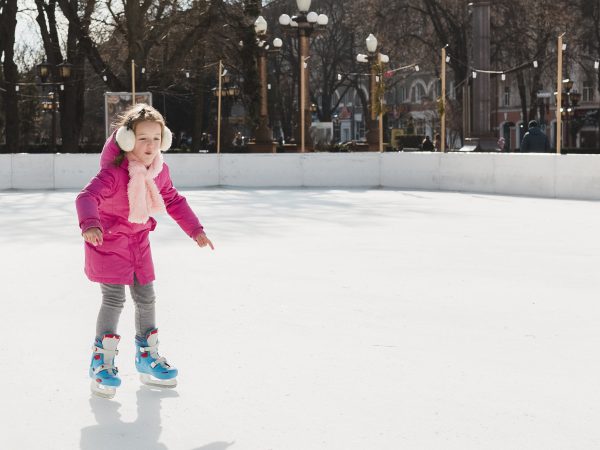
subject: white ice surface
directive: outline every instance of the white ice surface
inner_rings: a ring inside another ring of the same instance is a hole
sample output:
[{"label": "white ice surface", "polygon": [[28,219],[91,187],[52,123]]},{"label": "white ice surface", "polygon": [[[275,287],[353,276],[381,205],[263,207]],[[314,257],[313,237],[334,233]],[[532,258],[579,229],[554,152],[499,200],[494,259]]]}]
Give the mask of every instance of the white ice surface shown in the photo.
[{"label": "white ice surface", "polygon": [[133,306],[129,299],[118,329],[123,337],[117,362],[124,381],[114,400],[90,399],[87,370],[100,296],[98,287],[83,276],[83,250],[74,209],[75,191],[0,192],[0,389],[0,449],[314,450],[481,449],[600,449],[600,203],[451,193],[378,190],[249,190],[217,189],[184,192],[216,245],[214,253],[194,245],[169,217],[158,217],[159,225],[152,237],[162,354],[180,370],[179,385],[175,391],[160,392],[141,388],[133,367]]}]

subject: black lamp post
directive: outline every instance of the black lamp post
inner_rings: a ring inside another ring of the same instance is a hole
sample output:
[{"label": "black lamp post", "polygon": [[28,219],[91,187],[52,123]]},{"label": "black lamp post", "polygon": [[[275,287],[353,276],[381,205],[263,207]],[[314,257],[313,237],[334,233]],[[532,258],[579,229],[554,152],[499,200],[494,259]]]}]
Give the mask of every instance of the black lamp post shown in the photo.
[{"label": "black lamp post", "polygon": [[232,78],[226,69],[222,70],[222,63],[219,61],[219,67],[218,86],[212,89],[213,94],[217,99],[218,104],[217,115],[217,153],[220,153],[221,147],[221,122],[222,120],[221,105],[223,97],[233,98],[239,96],[240,92],[240,88],[237,84],[232,82]]},{"label": "black lamp post", "polygon": [[60,92],[64,91],[64,83],[71,77],[72,67],[71,63],[63,62],[55,66],[45,61],[37,65],[37,72],[41,82],[39,83],[44,93],[47,86],[50,90],[46,99],[42,101],[41,106],[43,112],[52,113],[51,145],[56,147],[56,114],[60,109],[60,102],[59,96]]},{"label": "black lamp post", "polygon": [[563,86],[561,112],[565,116],[566,126],[566,143],[568,147],[571,147],[571,139],[572,135],[571,124],[571,117],[581,98],[581,93],[572,90],[574,81],[568,78],[563,81]]},{"label": "black lamp post", "polygon": [[328,23],[328,17],[324,14],[318,14],[315,12],[309,12],[311,0],[297,0],[298,14],[292,17],[286,14],[282,14],[278,20],[283,29],[290,33],[296,34],[298,41],[299,86],[298,93],[298,121],[299,127],[297,139],[301,153],[312,147],[309,134],[307,130],[310,126],[310,120],[311,116],[310,107],[310,98],[308,84],[308,66],[307,61],[309,57],[309,40],[311,35],[316,31],[320,31],[324,29]]},{"label": "black lamp post", "polygon": [[269,126],[268,107],[268,88],[267,58],[269,54],[278,52],[282,46],[282,40],[276,37],[272,42],[273,49],[268,41],[267,30],[267,21],[260,15],[254,23],[258,50],[257,59],[257,66],[259,75],[260,87],[260,98],[259,121],[258,126],[255,131],[255,143],[249,147],[250,151],[260,152],[264,151],[271,152],[275,152],[276,148],[272,136],[272,131]]},{"label": "black lamp post", "polygon": [[367,140],[369,144],[369,150],[377,150],[383,153],[383,113],[384,89],[383,70],[384,64],[389,63],[389,57],[379,52],[378,41],[374,35],[370,34],[366,39],[368,55],[360,54],[356,56],[359,63],[367,63],[370,67],[370,88],[369,92],[370,98],[370,117],[368,123],[368,127]]}]

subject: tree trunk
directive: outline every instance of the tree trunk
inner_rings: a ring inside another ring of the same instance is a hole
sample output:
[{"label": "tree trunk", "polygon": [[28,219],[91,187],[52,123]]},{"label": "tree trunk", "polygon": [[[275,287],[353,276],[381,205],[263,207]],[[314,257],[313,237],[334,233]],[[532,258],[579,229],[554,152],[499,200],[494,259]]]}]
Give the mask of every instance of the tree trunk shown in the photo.
[{"label": "tree trunk", "polygon": [[[84,94],[85,90],[84,71],[85,54],[82,48],[78,43],[74,25],[69,24],[67,40],[67,60],[73,65],[71,77],[65,85],[65,89],[61,96],[61,108],[60,119],[62,142],[62,151],[66,153],[78,152],[80,136],[83,125],[84,107]],[[77,0],[71,0],[72,7],[76,6]]]},{"label": "tree trunk", "polygon": [[519,71],[516,76],[517,78],[518,90],[521,103],[522,121],[525,127],[528,122],[528,118],[527,95],[525,82],[523,72]]},{"label": "tree trunk", "polygon": [[17,8],[17,0],[7,0],[2,15],[2,25],[1,38],[4,49],[4,59],[3,66],[4,76],[6,83],[6,91],[4,93],[6,143],[7,152],[16,152],[20,149],[18,109],[18,100],[15,86],[18,81],[18,72],[17,67],[14,61],[14,50]]},{"label": "tree trunk", "polygon": [[206,150],[207,148],[202,148],[203,144],[206,147],[207,143],[202,141],[202,136],[204,128],[204,116],[205,94],[205,83],[204,76],[201,72],[194,84],[193,93],[193,117],[192,140],[192,147],[193,151]]}]

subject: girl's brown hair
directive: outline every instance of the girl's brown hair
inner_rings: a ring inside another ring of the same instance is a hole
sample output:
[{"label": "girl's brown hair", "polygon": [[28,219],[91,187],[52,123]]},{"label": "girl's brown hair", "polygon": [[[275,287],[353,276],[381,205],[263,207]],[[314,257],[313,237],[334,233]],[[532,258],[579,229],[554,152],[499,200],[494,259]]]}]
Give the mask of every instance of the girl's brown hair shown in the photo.
[{"label": "girl's brown hair", "polygon": [[[147,104],[139,103],[120,113],[113,125],[115,130],[123,126],[134,131],[138,123],[145,121],[150,121],[159,123],[161,126],[161,133],[163,132],[166,125],[163,116],[154,108]],[[119,167],[125,158],[125,152],[121,148],[113,163],[115,166]]]}]

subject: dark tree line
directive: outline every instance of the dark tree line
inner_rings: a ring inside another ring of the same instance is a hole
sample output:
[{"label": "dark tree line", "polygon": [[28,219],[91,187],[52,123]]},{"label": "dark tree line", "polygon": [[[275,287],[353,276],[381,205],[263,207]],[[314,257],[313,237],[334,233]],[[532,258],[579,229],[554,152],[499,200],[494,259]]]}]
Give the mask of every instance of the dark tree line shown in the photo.
[{"label": "dark tree line", "polygon": [[[130,91],[132,59],[136,62],[135,77],[137,90],[150,90],[165,106],[177,109],[176,118],[192,131],[193,142],[199,142],[202,132],[214,127],[215,117],[208,112],[217,75],[215,65],[220,59],[236,77],[241,88],[240,96],[247,114],[247,127],[252,130],[257,124],[259,83],[256,62],[257,48],[253,25],[259,13],[267,18],[270,34],[284,39],[282,53],[270,59],[271,114],[282,126],[286,135],[291,135],[296,115],[298,64],[296,39],[283,33],[278,23],[279,14],[296,12],[296,0],[186,0],[34,0],[36,20],[46,61],[54,66],[66,61],[73,65],[73,73],[60,92],[62,150],[74,152],[92,125],[101,119],[102,91]],[[310,80],[311,101],[316,105],[319,120],[330,121],[340,99],[335,93],[355,88],[367,117],[370,109],[367,94],[358,86],[366,80],[357,77],[337,75],[369,71],[356,62],[356,54],[365,52],[364,37],[374,32],[391,61],[390,69],[418,60],[424,70],[439,76],[439,51],[445,44],[451,57],[449,65],[454,83],[456,116],[462,109],[462,89],[468,85],[471,44],[471,20],[467,0],[346,0],[313,0],[311,10],[327,14],[330,20],[326,29],[311,39]],[[567,19],[575,14],[579,26],[568,34],[567,65],[579,65],[600,86],[600,79],[593,65],[600,56],[600,0],[533,0],[527,4],[513,0],[492,1],[492,59],[494,68],[514,67],[525,61],[538,60],[538,70],[523,69],[514,72],[524,121],[536,114],[536,92],[554,76],[556,61],[556,37],[567,30]],[[34,80],[33,67],[26,73],[19,73],[15,51],[15,33],[19,4],[16,0],[0,0],[0,54],[3,62],[0,77],[0,120],[8,151],[23,148],[23,132],[20,121],[32,108],[20,105],[16,84]],[[58,16],[66,18],[68,27],[60,30]]]}]

